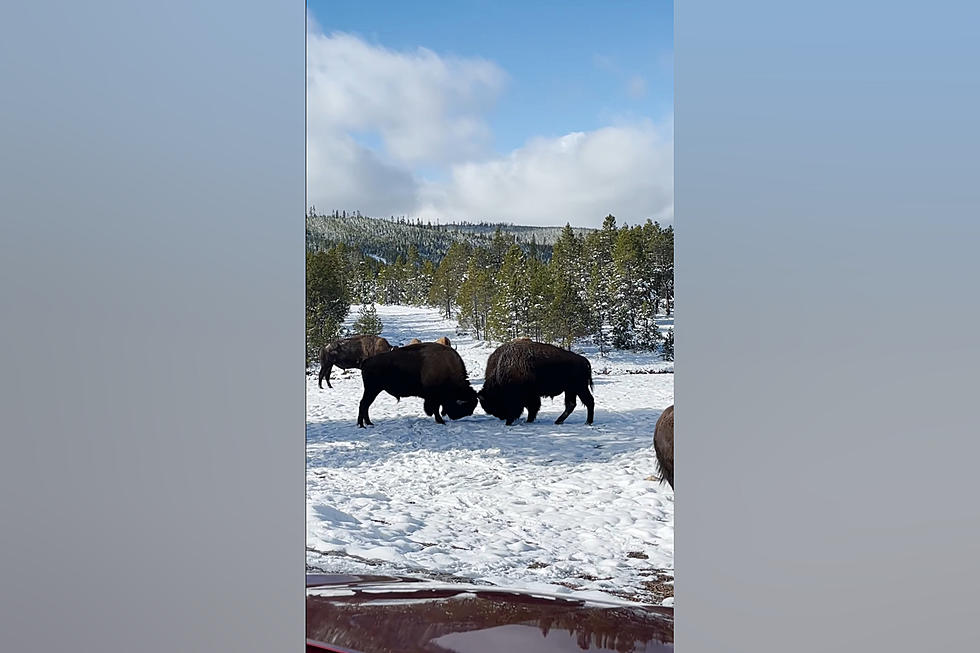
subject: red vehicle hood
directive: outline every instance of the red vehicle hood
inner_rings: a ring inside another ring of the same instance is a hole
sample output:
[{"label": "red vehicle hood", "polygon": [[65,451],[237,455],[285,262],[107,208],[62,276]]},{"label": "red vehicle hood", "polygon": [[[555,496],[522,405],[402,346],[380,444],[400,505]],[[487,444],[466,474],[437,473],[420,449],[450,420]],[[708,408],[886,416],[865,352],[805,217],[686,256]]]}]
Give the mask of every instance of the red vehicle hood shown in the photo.
[{"label": "red vehicle hood", "polygon": [[577,653],[587,651],[615,653],[673,651],[673,608],[645,606],[492,586],[446,583],[382,576],[307,575],[307,652],[330,651],[345,653],[465,653],[539,651],[546,653]]}]

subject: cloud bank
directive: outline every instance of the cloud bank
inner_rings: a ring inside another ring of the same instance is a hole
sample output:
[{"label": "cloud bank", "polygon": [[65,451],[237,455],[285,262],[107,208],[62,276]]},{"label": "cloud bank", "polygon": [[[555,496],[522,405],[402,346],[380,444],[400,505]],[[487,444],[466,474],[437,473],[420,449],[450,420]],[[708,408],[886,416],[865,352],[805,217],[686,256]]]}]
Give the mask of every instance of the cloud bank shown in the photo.
[{"label": "cloud bank", "polygon": [[[367,215],[406,215],[428,219],[503,220],[528,224],[596,226],[608,212],[632,223],[649,217],[671,223],[673,215],[673,157],[672,124],[656,125],[648,121],[610,126],[590,132],[578,132],[551,139],[535,138],[504,156],[490,150],[491,132],[485,117],[507,86],[507,73],[486,59],[445,57],[423,48],[405,52],[389,50],[345,33],[324,34],[313,26],[307,36],[307,149],[308,201],[322,210],[356,209]],[[445,182],[426,180],[419,171],[424,167],[447,171]]]}]

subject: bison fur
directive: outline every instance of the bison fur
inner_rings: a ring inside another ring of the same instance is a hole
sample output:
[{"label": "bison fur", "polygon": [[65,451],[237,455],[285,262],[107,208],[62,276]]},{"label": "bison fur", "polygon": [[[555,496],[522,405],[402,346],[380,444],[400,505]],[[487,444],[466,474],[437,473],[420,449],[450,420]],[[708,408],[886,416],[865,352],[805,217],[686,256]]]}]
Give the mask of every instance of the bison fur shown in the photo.
[{"label": "bison fur", "polygon": [[527,422],[533,423],[541,406],[540,397],[554,397],[564,392],[565,408],[554,424],[562,424],[576,406],[576,396],[580,398],[587,409],[586,424],[592,424],[594,417],[594,398],[590,391],[593,386],[591,364],[585,357],[549,344],[521,339],[503,344],[490,355],[487,363],[484,384],[477,396],[485,412],[512,425],[527,407]]},{"label": "bison fur", "polygon": [[369,415],[369,407],[383,390],[397,399],[410,396],[419,397],[424,401],[423,408],[426,415],[434,417],[437,423],[444,424],[441,414],[456,420],[473,414],[478,402],[477,395],[467,379],[467,373],[462,359],[456,351],[435,343],[419,343],[377,355],[365,361],[361,368],[364,391],[359,405],[358,426],[372,425]]},{"label": "bison fur", "polygon": [[661,482],[666,480],[673,490],[673,475],[674,467],[673,458],[674,436],[674,406],[670,405],[659,417],[655,427],[654,445]]},{"label": "bison fur", "polygon": [[367,335],[360,335],[347,338],[336,340],[321,348],[320,358],[321,362],[318,384],[322,390],[324,378],[331,389],[330,376],[333,365],[341,369],[360,368],[364,360],[378,354],[390,351],[392,347],[385,338]]}]

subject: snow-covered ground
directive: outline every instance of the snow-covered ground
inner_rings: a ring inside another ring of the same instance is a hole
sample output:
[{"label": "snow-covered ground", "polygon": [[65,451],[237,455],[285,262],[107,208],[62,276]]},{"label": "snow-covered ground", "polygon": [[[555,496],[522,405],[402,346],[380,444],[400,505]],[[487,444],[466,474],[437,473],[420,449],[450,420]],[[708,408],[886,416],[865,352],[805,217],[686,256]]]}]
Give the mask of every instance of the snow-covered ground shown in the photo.
[{"label": "snow-covered ground", "polygon": [[[519,422],[509,428],[477,407],[475,415],[441,426],[423,413],[421,398],[395,399],[383,392],[370,408],[374,427],[358,429],[355,422],[362,389],[359,370],[332,370],[332,387],[317,388],[317,366],[307,378],[307,564],[311,570],[345,573],[395,574],[440,579],[454,578],[553,592],[580,592],[585,596],[617,596],[658,603],[673,591],[673,491],[667,486],[646,479],[657,472],[652,443],[655,422],[664,408],[673,403],[673,374],[629,374],[629,370],[674,369],[656,356],[616,352],[605,358],[586,348],[594,370],[595,424],[584,425],[586,412],[581,403],[562,426],[552,424],[564,407],[562,396],[544,400],[536,423]],[[411,307],[377,306],[387,340],[402,345],[415,336],[426,342],[447,335],[465,362],[474,389],[482,385],[486,360],[494,348],[456,334],[455,322],[442,319],[436,310]]]}]

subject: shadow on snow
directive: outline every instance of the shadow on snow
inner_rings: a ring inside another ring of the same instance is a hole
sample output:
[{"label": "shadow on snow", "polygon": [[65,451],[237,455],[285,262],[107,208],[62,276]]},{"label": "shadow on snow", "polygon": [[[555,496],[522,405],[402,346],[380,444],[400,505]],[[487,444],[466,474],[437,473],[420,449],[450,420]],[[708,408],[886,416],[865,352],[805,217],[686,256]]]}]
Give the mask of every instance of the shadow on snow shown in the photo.
[{"label": "shadow on snow", "polygon": [[562,426],[553,424],[562,407],[561,396],[555,399],[554,415],[549,409],[548,400],[544,398],[541,412],[534,423],[526,423],[526,414],[510,428],[503,421],[482,413],[480,409],[472,416],[440,425],[423,414],[420,399],[418,416],[376,417],[374,427],[357,428],[355,414],[344,420],[331,419],[306,423],[307,467],[353,467],[372,464],[405,453],[422,451],[437,452],[486,451],[493,457],[541,465],[604,463],[615,457],[632,452],[652,454],[654,428],[662,409],[641,409],[614,411],[597,409],[594,425],[584,425],[586,410],[580,403]]}]

